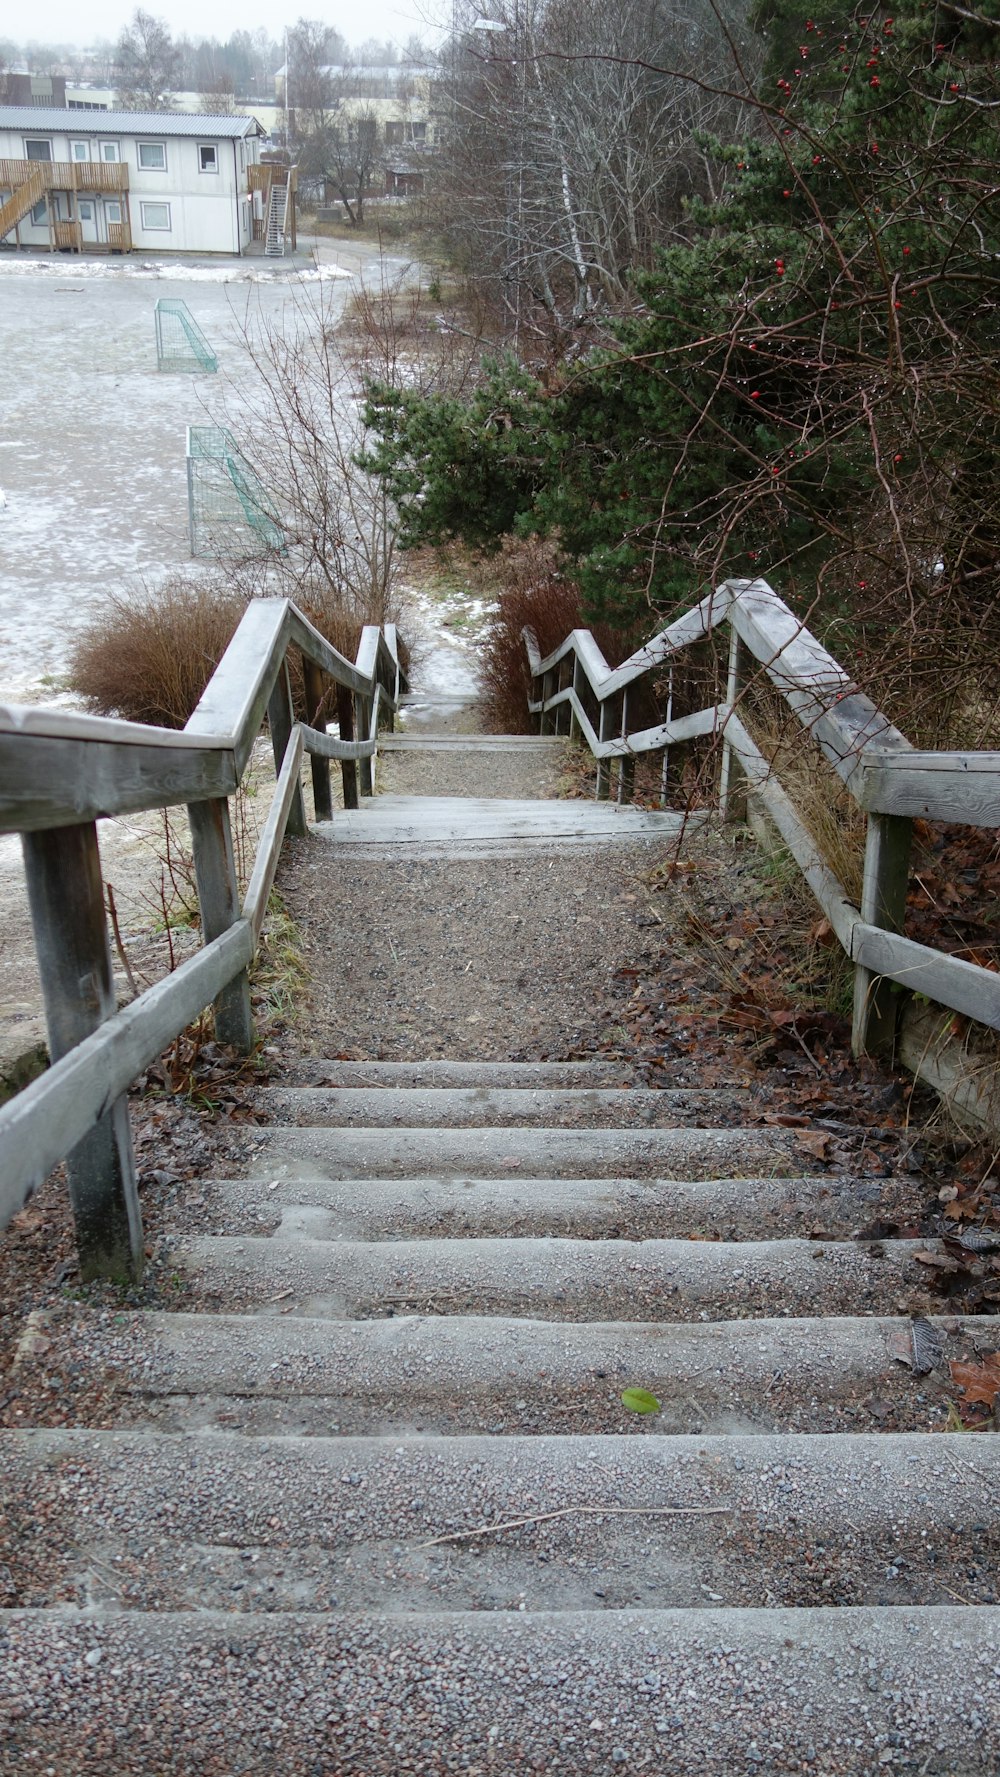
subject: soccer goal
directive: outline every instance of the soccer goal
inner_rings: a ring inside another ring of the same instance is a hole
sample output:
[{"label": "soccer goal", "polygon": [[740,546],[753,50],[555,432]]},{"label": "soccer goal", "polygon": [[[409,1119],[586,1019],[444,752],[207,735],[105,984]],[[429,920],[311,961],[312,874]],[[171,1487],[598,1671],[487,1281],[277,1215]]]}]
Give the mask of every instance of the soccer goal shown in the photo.
[{"label": "soccer goal", "polygon": [[190,548],[193,557],[212,556],[244,559],[284,551],[284,540],[277,509],[228,430],[215,426],[191,426],[187,428],[187,468]]},{"label": "soccer goal", "polygon": [[166,372],[218,372],[218,360],[202,331],[191,315],[185,302],[178,299],[160,298],[155,305],[155,325],[158,370]]}]

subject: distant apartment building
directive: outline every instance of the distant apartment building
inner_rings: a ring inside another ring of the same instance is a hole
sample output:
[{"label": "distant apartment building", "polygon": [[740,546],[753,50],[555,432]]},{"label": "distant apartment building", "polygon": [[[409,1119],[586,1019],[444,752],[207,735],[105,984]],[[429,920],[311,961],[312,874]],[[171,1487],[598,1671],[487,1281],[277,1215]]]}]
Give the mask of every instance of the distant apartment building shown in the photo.
[{"label": "distant apartment building", "polygon": [[0,106],[0,247],[80,251],[243,254],[254,239],[263,237],[270,194],[271,171],[259,165],[260,124],[253,118],[57,109],[33,106]]}]

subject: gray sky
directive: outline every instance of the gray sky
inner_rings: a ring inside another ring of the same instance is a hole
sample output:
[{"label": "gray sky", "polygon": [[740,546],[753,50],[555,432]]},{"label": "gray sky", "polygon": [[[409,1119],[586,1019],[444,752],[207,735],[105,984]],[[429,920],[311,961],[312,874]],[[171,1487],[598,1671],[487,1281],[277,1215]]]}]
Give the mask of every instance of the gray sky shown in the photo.
[{"label": "gray sky", "polygon": [[[263,26],[279,39],[285,25],[294,23],[299,16],[321,20],[337,28],[353,44],[370,37],[404,42],[411,34],[434,36],[433,23],[443,18],[449,10],[446,0],[339,0],[288,0],[287,9],[279,14],[262,3],[258,9],[248,0],[162,0],[142,0],[143,8],[164,20],[174,36],[214,37],[224,41],[235,31]],[[65,42],[85,47],[100,39],[115,40],[134,12],[137,0],[90,0],[82,10],[78,0],[50,0],[36,17],[28,13],[10,14],[0,28],[0,37],[8,36],[18,41]]]}]

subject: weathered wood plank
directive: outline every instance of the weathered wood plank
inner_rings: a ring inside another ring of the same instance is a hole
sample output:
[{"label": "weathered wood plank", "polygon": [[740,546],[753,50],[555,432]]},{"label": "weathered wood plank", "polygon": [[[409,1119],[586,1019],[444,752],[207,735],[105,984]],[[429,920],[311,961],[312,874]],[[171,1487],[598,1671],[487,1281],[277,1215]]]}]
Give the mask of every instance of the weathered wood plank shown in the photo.
[{"label": "weathered wood plank", "polygon": [[[725,718],[722,725],[723,747],[719,793],[720,810],[723,820],[731,823],[746,820],[745,775],[736,752],[727,737]],[[735,626],[730,626],[730,645],[727,678],[726,701],[726,718],[735,710],[745,682],[747,660],[745,646]]]},{"label": "weathered wood plank", "polygon": [[0,735],[0,831],[32,831],[69,826],[115,814],[178,805],[234,793],[240,777],[233,752],[229,747],[207,748],[202,744],[142,748],[131,742],[49,737],[40,734],[12,733]]},{"label": "weathered wood plank", "polygon": [[[201,752],[207,743],[203,738],[187,735],[185,731],[131,722],[120,719],[59,710],[44,706],[12,704],[0,704],[0,735],[21,735],[81,742],[100,742],[143,749],[190,750]],[[224,737],[218,744],[225,745]]]},{"label": "weathered wood plank", "polygon": [[259,938],[280,855],[282,841],[286,830],[290,830],[290,816],[295,804],[296,795],[301,796],[299,777],[303,752],[303,733],[297,724],[291,734],[267,820],[261,833],[254,865],[243,908],[243,916],[250,924],[256,942]]},{"label": "weathered wood plank", "polygon": [[126,1008],[114,1015],[0,1110],[0,1145],[4,1157],[0,1178],[0,1227],[6,1226],[36,1186],[93,1127],[130,1084],[215,997],[228,980],[251,962],[255,945],[249,922],[242,920],[217,941],[203,949]]},{"label": "weathered wood plank", "polygon": [[[891,932],[901,932],[904,923],[912,836],[911,822],[903,817],[869,815],[861,906],[861,920]],[[852,1044],[854,1054],[893,1052],[899,1001],[891,983],[871,973],[859,961],[855,969]]]},{"label": "weathered wood plank", "polygon": [[337,683],[353,689],[364,689],[365,677],[359,669],[331,645],[292,604],[289,611],[289,639],[325,673]]},{"label": "weathered wood plank", "polygon": [[290,605],[285,599],[253,599],[184,731],[187,735],[227,736],[235,753],[238,770],[241,776],[259,732],[277,674],[283,663],[291,632]]},{"label": "weathered wood plank", "polygon": [[991,827],[1000,826],[1000,752],[928,752],[911,750],[902,757],[869,752],[853,788],[862,807],[875,812]]},{"label": "weathered wood plank", "polygon": [[363,741],[345,740],[300,723],[300,726],[306,751],[337,761],[355,761],[373,756],[379,744],[372,740]]},{"label": "weathered wood plank", "polygon": [[[329,756],[316,748],[309,748],[314,810],[317,820],[327,821],[332,819],[333,810]],[[310,732],[316,732],[315,723],[321,709],[325,692],[325,676],[317,665],[303,654],[302,659],[306,716]]]},{"label": "weathered wood plank", "polygon": [[[240,920],[239,893],[231,830],[228,800],[219,799],[192,805],[188,808],[203,944],[210,944]],[[248,977],[245,969],[222,988],[214,1004],[215,1033],[218,1040],[244,1053],[252,1053],[256,1038],[252,1013]]]},{"label": "weathered wood plank", "polygon": [[[295,723],[287,664],[283,660],[274,682],[268,705],[268,717],[277,778],[281,780],[287,753],[295,731]],[[296,778],[283,829],[295,836],[302,837],[308,832],[300,780]],[[301,743],[298,750],[298,758],[301,763]]]},{"label": "weathered wood plank", "polygon": [[855,929],[852,956],[873,974],[887,976],[909,989],[995,1029],[1000,1029],[1000,974],[938,951],[897,934],[860,922]]},{"label": "weathered wood plank", "polygon": [[[50,1056],[57,1062],[106,1021],[115,1011],[115,995],[96,825],[87,823],[22,837],[29,903],[44,1002]],[[81,1276],[85,1282],[102,1277],[124,1281],[142,1276],[143,1237],[134,1157],[126,1103],[119,1095],[102,1103],[101,1111],[65,1154]]]},{"label": "weathered wood plank", "polygon": [[[341,686],[338,690],[338,723],[341,743],[353,743],[356,734],[354,696],[348,688]],[[344,809],[357,809],[359,805],[358,767],[356,757],[349,753],[342,757],[342,784]]]}]

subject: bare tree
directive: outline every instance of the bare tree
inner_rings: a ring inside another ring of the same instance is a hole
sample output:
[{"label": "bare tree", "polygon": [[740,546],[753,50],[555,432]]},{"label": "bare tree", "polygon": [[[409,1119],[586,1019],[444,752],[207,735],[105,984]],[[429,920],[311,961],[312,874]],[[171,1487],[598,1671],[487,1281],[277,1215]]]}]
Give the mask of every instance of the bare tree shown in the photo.
[{"label": "bare tree", "polygon": [[305,172],[321,175],[336,190],[352,227],[363,225],[365,197],[370,187],[379,157],[380,132],[377,114],[370,104],[363,109],[325,118],[303,144],[299,164]]},{"label": "bare tree", "polygon": [[140,8],[134,13],[130,26],[124,30],[117,46],[115,82],[119,104],[125,109],[153,112],[169,111],[180,80],[180,55],[172,40],[166,24]]},{"label": "bare tree", "polygon": [[[729,101],[710,92],[713,70],[729,70],[729,49],[719,22],[719,0],[697,0],[683,11],[670,0],[626,0],[612,8],[600,0],[491,0],[491,18],[468,16],[449,49],[447,74],[441,83],[450,117],[441,190],[444,229],[458,259],[500,285],[515,342],[525,327],[563,334],[600,308],[626,301],[629,271],[651,264],[656,248],[683,232],[685,200],[716,195],[713,164],[698,145],[698,132],[726,129]],[[721,0],[730,30],[741,32],[742,0]],[[700,85],[682,78],[697,69]]]}]

